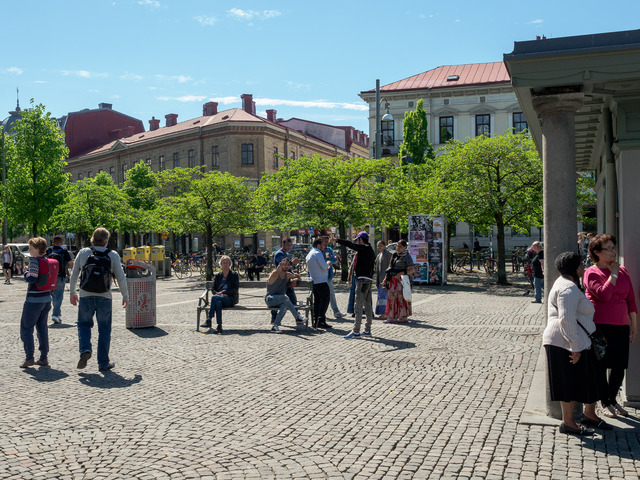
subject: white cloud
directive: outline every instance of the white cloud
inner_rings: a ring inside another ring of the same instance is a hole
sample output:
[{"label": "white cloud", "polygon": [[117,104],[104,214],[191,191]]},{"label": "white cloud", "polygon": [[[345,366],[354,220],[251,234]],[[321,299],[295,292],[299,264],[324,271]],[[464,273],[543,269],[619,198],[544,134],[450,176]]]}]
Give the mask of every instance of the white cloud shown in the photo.
[{"label": "white cloud", "polygon": [[158,80],[162,81],[173,82],[177,81],[179,83],[185,83],[193,80],[192,77],[183,75],[166,76],[166,75],[159,74],[155,76]]},{"label": "white cloud", "polygon": [[542,19],[536,19],[526,23],[534,25],[539,25],[543,23],[545,21]]},{"label": "white cloud", "polygon": [[288,81],[286,83],[287,87],[291,88],[300,89],[307,89],[307,90],[311,89],[312,84],[296,83],[298,82]]},{"label": "white cloud", "polygon": [[61,73],[65,76],[77,76],[81,78],[87,78],[85,79],[96,78],[104,78],[108,77],[108,73],[100,73],[92,72],[84,70],[77,70],[73,71],[67,70],[62,70]]},{"label": "white cloud", "polygon": [[197,16],[193,18],[203,26],[213,26],[218,21],[216,17],[210,16],[206,16],[200,15],[202,16]]},{"label": "white cloud", "polygon": [[156,97],[157,100],[164,101],[168,101],[191,102],[200,102],[206,98],[206,96],[188,95],[184,96],[178,97],[172,97],[164,96]]},{"label": "white cloud", "polygon": [[155,8],[160,7],[160,2],[156,0],[139,0],[138,3],[138,4],[146,6],[154,7]]},{"label": "white cloud", "polygon": [[3,70],[0,70],[0,73],[7,73],[16,75],[20,75],[24,72],[23,71],[21,68],[17,67],[13,66],[15,67],[10,67]]},{"label": "white cloud", "polygon": [[459,19],[455,19],[454,23],[459,23],[462,21]]},{"label": "white cloud", "polygon": [[116,94],[113,95],[112,94],[110,98],[115,99],[117,99],[121,98],[120,95]]},{"label": "white cloud", "polygon": [[225,97],[221,97],[211,98],[208,100],[220,103],[225,105],[235,103],[239,103],[241,102],[241,98],[236,96],[229,96]]},{"label": "white cloud", "polygon": [[250,22],[254,20],[259,20],[263,21],[277,17],[281,15],[281,12],[277,10],[264,10],[260,11],[252,10],[244,10],[236,8],[231,8],[227,13],[228,16],[237,20]]},{"label": "white cloud", "polygon": [[130,80],[139,81],[144,80],[144,76],[136,74],[127,72],[124,73],[124,74],[120,76],[120,79],[126,80]]},{"label": "white cloud", "polygon": [[311,108],[342,109],[350,110],[367,111],[369,110],[369,105],[340,102],[334,102],[323,100],[316,100],[304,101],[280,99],[262,98],[256,98],[255,101],[256,105],[265,106],[279,106],[279,105],[296,107]]}]

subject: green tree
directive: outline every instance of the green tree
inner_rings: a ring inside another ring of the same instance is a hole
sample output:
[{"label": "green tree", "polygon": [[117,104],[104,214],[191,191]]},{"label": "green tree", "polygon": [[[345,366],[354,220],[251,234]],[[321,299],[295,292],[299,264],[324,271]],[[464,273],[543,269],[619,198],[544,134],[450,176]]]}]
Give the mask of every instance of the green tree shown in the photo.
[{"label": "green tree", "polygon": [[400,144],[398,157],[404,160],[405,157],[411,157],[413,164],[421,164],[425,163],[427,159],[433,159],[435,156],[432,146],[428,139],[428,125],[427,114],[424,108],[423,101],[421,98],[417,103],[415,111],[408,111],[404,113],[403,130],[403,142]]},{"label": "green tree", "polygon": [[123,183],[122,188],[128,199],[131,210],[131,222],[124,227],[136,232],[140,235],[145,233],[157,230],[159,222],[157,212],[159,194],[157,178],[146,163],[142,160],[128,170],[125,182]]},{"label": "green tree", "polygon": [[585,223],[594,221],[592,219],[587,217],[590,208],[591,208],[596,204],[595,181],[593,172],[582,171],[577,173],[577,200],[578,220]]},{"label": "green tree", "polygon": [[159,184],[167,195],[161,198],[161,213],[166,229],[179,233],[192,232],[204,232],[207,255],[206,278],[211,281],[213,274],[213,239],[215,235],[255,231],[255,224],[251,202],[252,191],[243,182],[245,178],[217,171],[209,171],[199,176],[199,168],[186,169],[176,168],[158,173]]},{"label": "green tree", "polygon": [[100,172],[93,178],[87,178],[68,185],[65,202],[56,207],[51,218],[51,226],[58,231],[69,231],[74,232],[81,237],[87,237],[98,227],[103,227],[113,231],[119,231],[132,222],[131,217],[131,208],[124,192],[115,185],[111,176],[104,172]]},{"label": "green tree", "polygon": [[[263,174],[260,184],[255,193],[254,205],[261,227],[266,230],[275,227],[287,231],[294,227],[306,226],[310,225],[319,228],[337,227],[341,237],[345,238],[348,225],[362,227],[371,223],[374,215],[387,215],[390,208],[385,208],[382,204],[385,200],[383,184],[376,181],[389,176],[395,167],[389,159],[374,160],[341,157],[325,158],[316,155],[312,157],[303,156],[297,159],[286,161],[285,165],[277,172]],[[347,270],[347,258],[346,251],[343,246],[342,257],[342,278],[346,280]]]},{"label": "green tree", "polygon": [[54,209],[64,202],[66,187],[69,176],[64,170],[66,164],[65,159],[68,154],[63,135],[50,115],[42,104],[35,105],[32,98],[31,108],[22,111],[22,116],[13,127],[13,135],[6,140],[9,145],[7,159],[7,212],[11,224],[23,223],[27,225],[31,235],[36,236],[45,229]]},{"label": "green tree", "polygon": [[542,164],[532,139],[525,133],[514,134],[509,133],[491,137],[481,136],[474,138],[467,138],[465,142],[455,141],[445,147],[443,155],[436,159],[427,190],[433,201],[434,209],[460,221],[464,221],[481,229],[497,226],[498,284],[506,284],[505,251],[504,227],[510,227],[518,231],[527,231],[531,225],[537,225],[542,215]]}]

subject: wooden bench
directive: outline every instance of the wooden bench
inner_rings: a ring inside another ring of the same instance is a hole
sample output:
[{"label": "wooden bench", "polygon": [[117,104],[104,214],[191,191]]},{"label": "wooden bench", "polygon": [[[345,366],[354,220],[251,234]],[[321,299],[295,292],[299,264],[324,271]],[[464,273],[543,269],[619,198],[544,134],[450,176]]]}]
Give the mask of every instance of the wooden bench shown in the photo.
[{"label": "wooden bench", "polygon": [[[240,291],[240,302],[234,306],[224,310],[263,311],[279,311],[280,307],[268,307],[264,301],[264,295],[259,297],[254,295],[243,295],[243,288],[263,288],[266,296],[266,281],[239,281]],[[295,306],[299,313],[304,312],[305,322],[305,328],[308,329],[309,324],[309,320],[313,312],[313,302],[311,292],[311,282],[303,281],[298,281],[296,294],[307,291],[305,302],[299,301]],[[213,281],[207,281],[205,291],[200,295],[197,308],[196,331],[200,332],[200,322],[202,311],[208,316],[210,307],[210,298],[213,286]],[[249,298],[260,298],[263,303],[260,305],[242,305],[243,300],[247,300]]]}]

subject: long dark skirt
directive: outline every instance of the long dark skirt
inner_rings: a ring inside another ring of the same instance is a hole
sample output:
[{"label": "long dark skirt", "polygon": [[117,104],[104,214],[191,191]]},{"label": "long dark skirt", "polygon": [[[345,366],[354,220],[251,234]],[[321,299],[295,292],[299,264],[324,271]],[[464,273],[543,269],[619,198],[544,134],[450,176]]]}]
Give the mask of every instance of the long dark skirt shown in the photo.
[{"label": "long dark skirt", "polygon": [[583,403],[593,403],[601,399],[598,389],[596,371],[595,358],[591,350],[585,350],[581,352],[579,361],[575,364],[570,363],[570,351],[555,346],[545,345],[547,357],[548,373],[549,377],[550,397],[552,401],[561,401],[566,402],[575,401]]}]

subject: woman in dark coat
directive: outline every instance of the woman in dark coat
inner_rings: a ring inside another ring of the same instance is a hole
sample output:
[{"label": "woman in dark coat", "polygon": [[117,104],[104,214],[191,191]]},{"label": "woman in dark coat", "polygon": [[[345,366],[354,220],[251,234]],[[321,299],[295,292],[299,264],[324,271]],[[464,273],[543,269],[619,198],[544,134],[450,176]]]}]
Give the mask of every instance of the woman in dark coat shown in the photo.
[{"label": "woman in dark coat", "polygon": [[217,324],[216,331],[217,335],[222,333],[222,309],[232,307],[238,303],[239,299],[239,277],[237,273],[231,270],[231,258],[225,255],[220,258],[219,264],[223,270],[214,276],[213,293],[211,300],[208,318],[203,326],[211,328],[213,315],[215,314]]}]

